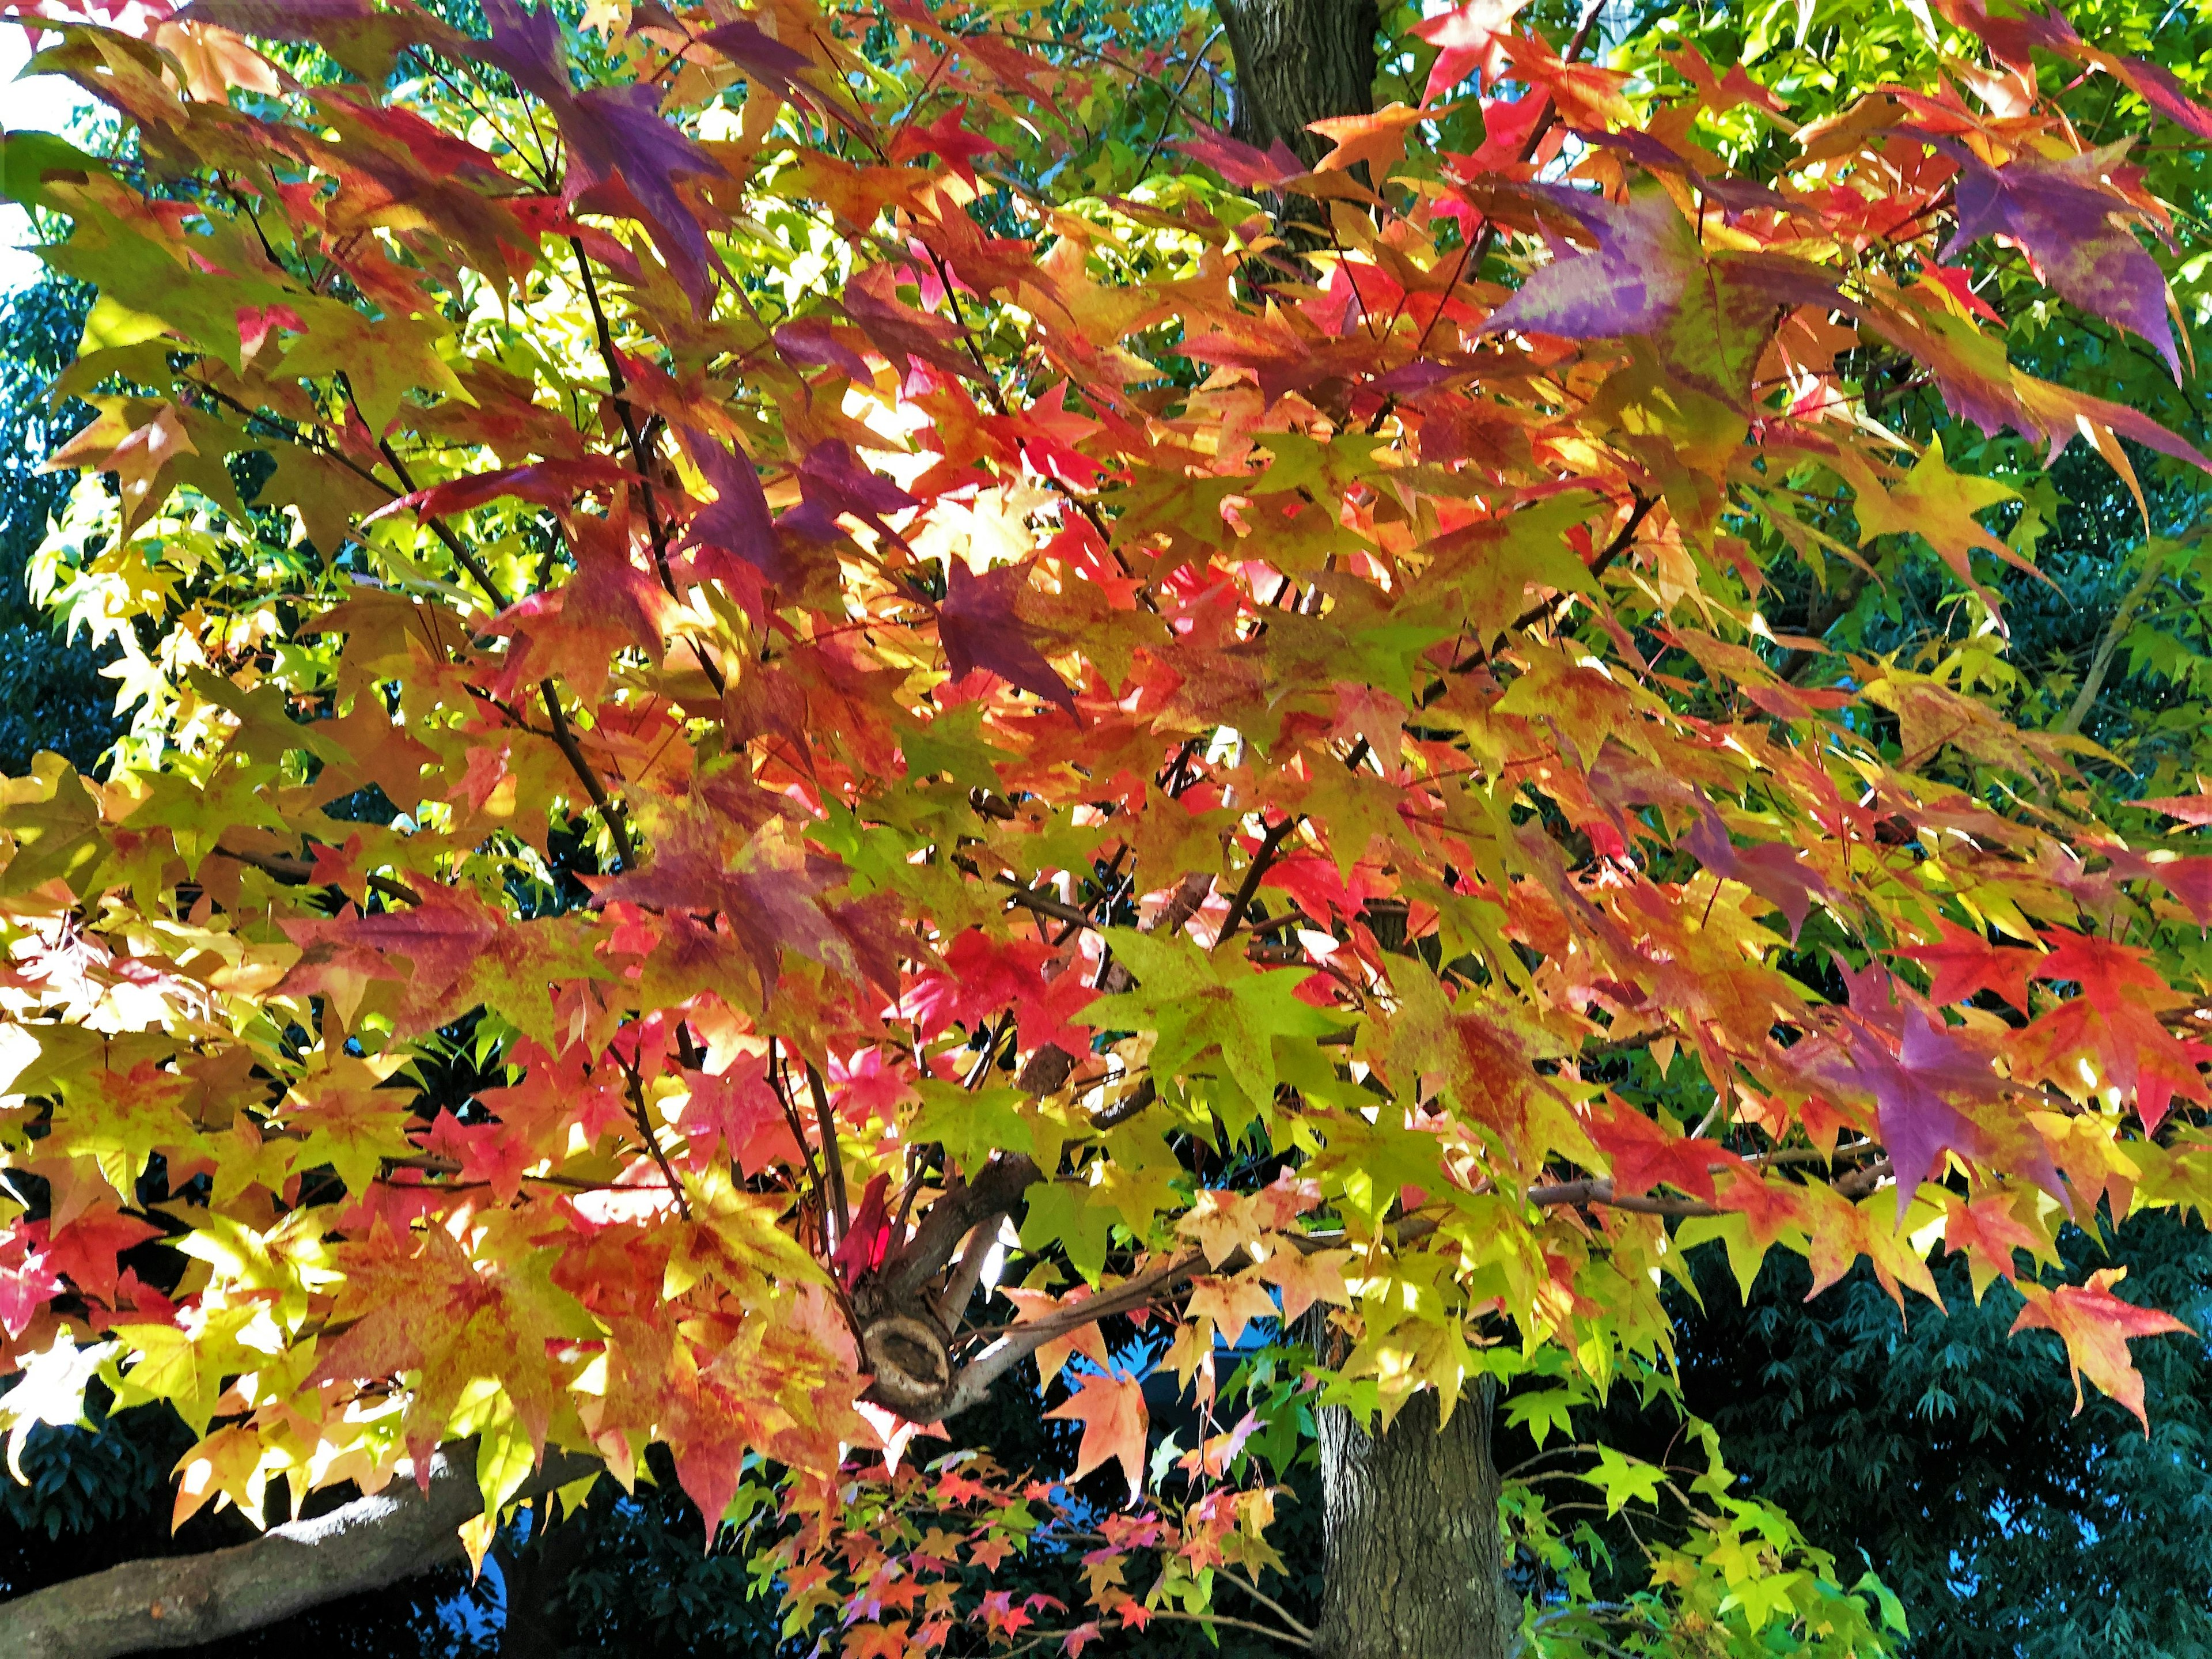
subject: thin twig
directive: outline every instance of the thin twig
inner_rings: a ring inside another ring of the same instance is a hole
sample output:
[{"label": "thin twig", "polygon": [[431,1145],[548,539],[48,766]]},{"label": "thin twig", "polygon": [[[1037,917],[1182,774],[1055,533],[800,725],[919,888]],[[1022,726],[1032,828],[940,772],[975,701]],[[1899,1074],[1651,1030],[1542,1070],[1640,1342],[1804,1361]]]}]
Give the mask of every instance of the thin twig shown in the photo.
[{"label": "thin twig", "polygon": [[633,1119],[646,1148],[662,1175],[674,1197],[680,1215],[687,1221],[691,1218],[688,1199],[652,1127],[639,1069],[615,1054],[616,1064],[625,1073]]},{"label": "thin twig", "polygon": [[1273,862],[1283,841],[1295,830],[1301,820],[1296,814],[1282,818],[1267,832],[1230,903],[1226,917],[1215,939],[1216,951],[1236,933],[1262,878]]}]

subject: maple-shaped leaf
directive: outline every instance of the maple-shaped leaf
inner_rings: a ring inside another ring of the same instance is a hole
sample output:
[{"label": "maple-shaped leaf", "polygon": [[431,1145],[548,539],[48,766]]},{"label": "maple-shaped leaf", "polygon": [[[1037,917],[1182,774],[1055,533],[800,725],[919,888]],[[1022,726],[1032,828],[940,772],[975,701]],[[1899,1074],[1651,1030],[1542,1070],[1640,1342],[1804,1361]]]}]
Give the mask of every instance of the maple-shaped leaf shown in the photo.
[{"label": "maple-shaped leaf", "polygon": [[1304,164],[1279,137],[1265,151],[1200,124],[1193,137],[1170,141],[1170,146],[1188,154],[1241,189],[1272,191],[1307,172]]},{"label": "maple-shaped leaf", "polygon": [[261,1467],[264,1447],[258,1434],[250,1427],[234,1425],[216,1430],[181,1456],[173,1472],[180,1478],[172,1517],[173,1533],[209,1502],[220,1497],[228,1499],[257,1526],[262,1525],[261,1510],[267,1472]]},{"label": "maple-shaped leaf", "polygon": [[403,510],[410,510],[422,522],[471,510],[495,500],[510,497],[564,511],[580,490],[641,483],[635,473],[604,457],[587,457],[539,463],[482,474],[468,475],[399,498],[363,519],[365,524]]},{"label": "maple-shaped leaf", "polygon": [[1389,163],[1404,158],[1408,131],[1430,116],[1425,112],[1396,102],[1370,114],[1328,118],[1309,124],[1309,130],[1329,139],[1334,148],[1319,163],[1324,171],[1345,171],[1360,166],[1373,166],[1378,177]]},{"label": "maple-shaped leaf", "polygon": [[939,635],[951,677],[957,681],[979,667],[988,670],[1011,684],[1077,713],[1073,691],[1038,650],[1030,629],[1016,615],[1017,599],[1028,585],[1029,564],[1000,565],[978,576],[959,557],[950,559],[946,596],[939,607]]},{"label": "maple-shaped leaf", "polygon": [[2001,167],[1990,168],[1963,146],[1944,143],[1961,164],[1956,187],[1957,221],[1943,258],[1986,235],[2001,234],[2011,239],[2035,261],[2048,285],[2081,309],[2139,336],[2158,349],[2179,380],[2181,368],[2167,307],[2166,280],[2158,264],[2121,221],[2144,214],[2099,182],[2118,165],[2128,146],[2120,143],[2051,161],[2025,151]]},{"label": "maple-shaped leaf", "polygon": [[2147,1131],[2157,1129],[2175,1096],[2202,1102],[2208,1095],[2198,1066],[2197,1045],[2184,1043],[2166,1028],[2159,1015],[2181,1003],[2143,950],[2091,935],[2051,928],[2045,936],[2054,948],[2037,963],[2035,978],[2076,983],[2080,994],[2047,1012],[2021,1033],[2016,1045],[2020,1060],[2070,1090],[2081,1087],[2086,1064],[2092,1088],[2117,1087],[2124,1097],[2131,1093]]},{"label": "maple-shaped leaf", "polygon": [[803,499],[803,506],[784,515],[783,528],[828,541],[842,535],[836,520],[847,514],[866,523],[894,544],[905,546],[904,538],[885,521],[884,514],[902,512],[921,505],[914,496],[866,465],[848,443],[835,439],[813,446],[800,462],[797,472]]},{"label": "maple-shaped leaf", "polygon": [[778,1164],[797,1168],[803,1164],[802,1150],[793,1136],[788,1119],[769,1080],[764,1058],[742,1055],[720,1073],[685,1072],[690,1094],[675,1125],[687,1139],[689,1166],[696,1172],[708,1167],[720,1152],[748,1175],[762,1174]]},{"label": "maple-shaped leaf", "polygon": [[901,1003],[901,1013],[915,1020],[924,1040],[933,1038],[955,1022],[975,1028],[1010,1006],[1017,1011],[1018,1047],[1027,1051],[1054,1043],[1073,1054],[1087,1050],[1088,1041],[1070,1029],[1069,1021],[1097,994],[1078,963],[1047,978],[1044,970],[1065,954],[1044,941],[1033,939],[995,940],[981,929],[968,929],[957,937],[942,952],[943,968],[927,970],[911,984]]},{"label": "maple-shaped leaf", "polygon": [[1979,35],[1996,58],[2019,69],[2033,71],[2033,50],[2040,49],[2080,64],[2103,70],[2143,98],[2148,105],[2201,138],[2212,138],[2212,111],[2196,102],[2175,76],[2160,65],[2112,52],[2082,40],[2056,4],[2040,12],[2027,6],[1992,17],[1981,0],[1936,0],[1936,9],[1950,22]]},{"label": "maple-shaped leaf", "polygon": [[911,1659],[917,1650],[910,1643],[908,1622],[902,1620],[888,1623],[862,1622],[846,1632],[839,1646],[840,1659]]},{"label": "maple-shaped leaf", "polygon": [[933,154],[973,188],[976,183],[974,161],[980,155],[1004,153],[1000,146],[969,131],[963,123],[963,110],[950,106],[933,124],[904,126],[894,137],[889,151],[891,161],[909,161],[922,154]]},{"label": "maple-shaped leaf", "polygon": [[1241,1274],[1233,1278],[1204,1277],[1193,1282],[1187,1308],[1188,1317],[1206,1320],[1231,1346],[1238,1345],[1249,1322],[1276,1317],[1277,1307],[1264,1282],[1255,1275]]},{"label": "maple-shaped leaf", "polygon": [[1626,1103],[1615,1099],[1609,1116],[1591,1115],[1587,1125],[1592,1140],[1609,1157],[1615,1190],[1627,1195],[1643,1194],[1662,1182],[1711,1203],[1715,1197],[1715,1174],[1719,1170],[1741,1167],[1741,1159],[1714,1141],[1669,1133],[1658,1121]]},{"label": "maple-shaped leaf", "polygon": [[1957,1103],[1980,1104],[1996,1097],[1999,1085],[1989,1060],[1948,1028],[1935,1025],[1917,1004],[1905,1008],[1899,1046],[1893,1054],[1884,1041],[1863,1027],[1854,1028],[1850,1052],[1863,1084],[1875,1096],[1881,1137],[1896,1170],[1898,1210],[1900,1219],[1922,1182],[1938,1168],[1942,1154],[1950,1150],[1972,1160],[1984,1152],[1984,1136]]},{"label": "maple-shaped leaf", "polygon": [[845,313],[890,362],[903,365],[908,376],[921,364],[937,368],[957,379],[974,379],[981,373],[974,360],[961,349],[961,331],[951,323],[914,309],[898,298],[899,273],[890,266],[873,265],[854,273],[839,297]]},{"label": "maple-shaped leaf", "polygon": [[757,974],[763,997],[775,987],[783,951],[789,949],[859,981],[864,967],[850,939],[825,912],[818,899],[843,873],[835,861],[810,853],[781,818],[770,820],[747,839],[734,843],[701,811],[674,814],[657,837],[649,860],[604,886],[593,900],[599,906],[617,902],[669,911],[718,912]]},{"label": "maple-shaped leaf", "polygon": [[2083,1286],[2062,1285],[2051,1290],[2031,1281],[2018,1285],[2026,1303],[2010,1329],[2044,1328],[2056,1332],[2064,1341],[2076,1389],[2076,1414],[2084,1402],[2081,1382],[2084,1376],[2135,1414],[2148,1434],[2143,1378],[2132,1364],[2127,1345],[2130,1340],[2167,1333],[2186,1333],[2191,1328],[2163,1312],[2138,1306],[2115,1296],[2111,1289],[2128,1271],[2123,1267],[2098,1270]]},{"label": "maple-shaped leaf", "polygon": [[1969,1202],[1954,1194],[1947,1197],[1944,1241],[1947,1251],[1966,1255],[1978,1299],[1990,1281],[2001,1274],[2008,1283],[2017,1281],[2016,1251],[2026,1250],[2032,1255],[2048,1259],[2054,1253],[2049,1236],[2021,1221],[2005,1194],[1992,1193]]},{"label": "maple-shaped leaf", "polygon": [[742,68],[748,76],[773,88],[790,102],[812,101],[797,78],[811,66],[809,59],[796,49],[769,35],[758,24],[741,18],[702,33],[695,38]]},{"label": "maple-shaped leaf", "polygon": [[1929,965],[1934,971],[1929,999],[1940,1006],[1966,1001],[1984,989],[1993,991],[2021,1012],[2028,1012],[2028,981],[2045,964],[2041,953],[2024,949],[1993,945],[1984,934],[1939,920],[1940,942],[1900,946],[1896,953]]},{"label": "maple-shaped leaf", "polygon": [[1703,106],[1715,113],[1723,113],[1746,102],[1778,115],[1790,108],[1787,101],[1751,79],[1742,63],[1731,64],[1725,76],[1717,76],[1710,63],[1694,46],[1686,44],[1681,50],[1665,52],[1666,60],[1678,70],[1697,88]]},{"label": "maple-shaped leaf", "polygon": [[[675,185],[678,175],[717,175],[724,171],[719,161],[661,116],[659,88],[649,82],[576,92],[569,81],[557,18],[550,9],[525,9],[517,0],[484,0],[483,12],[492,35],[477,49],[552,111],[567,147],[563,202],[573,205],[590,193],[600,210],[640,218],[651,228],[672,273],[696,308],[705,310],[713,273],[725,270],[694,210]],[[608,189],[617,179],[625,189],[619,193]]]},{"label": "maple-shaped leaf", "polygon": [[112,1304],[118,1295],[118,1254],[161,1234],[161,1229],[102,1200],[93,1202],[52,1231],[46,1253],[46,1267],[65,1277],[81,1293]]},{"label": "maple-shaped leaf", "polygon": [[417,892],[418,902],[400,909],[362,915],[348,911],[332,919],[283,919],[279,924],[303,953],[299,963],[275,989],[277,995],[334,994],[359,1000],[362,976],[392,981],[405,987],[402,1029],[409,1034],[437,1024],[446,998],[491,946],[505,920],[471,893],[425,883]]},{"label": "maple-shaped leaf", "polygon": [[1553,260],[1531,274],[1518,291],[1485,321],[1478,334],[1514,331],[1582,339],[1649,336],[1671,374],[1735,407],[1744,404],[1755,362],[1782,309],[1800,305],[1829,307],[1837,302],[1833,282],[1807,264],[1765,252],[1705,252],[1695,228],[1662,190],[1644,190],[1622,204],[1567,186],[1530,185],[1517,188],[1582,224],[1595,240],[1593,251]]},{"label": "maple-shaped leaf", "polygon": [[1351,1297],[1345,1277],[1345,1267],[1353,1258],[1352,1252],[1341,1250],[1306,1250],[1290,1244],[1270,1250],[1257,1269],[1259,1278],[1275,1287],[1280,1297],[1281,1317],[1286,1323],[1298,1319],[1317,1302],[1340,1306],[1348,1305]]},{"label": "maple-shaped leaf", "polygon": [[1972,553],[1981,550],[2022,569],[2033,569],[2026,559],[1982,526],[1975,514],[2019,499],[2019,491],[1998,481],[1956,472],[1948,465],[1939,433],[1902,482],[1881,483],[1863,463],[1854,464],[1849,454],[1839,454],[1840,470],[1855,488],[1854,507],[1862,545],[1878,534],[1919,534],[1961,580],[1976,586],[1971,568]]},{"label": "maple-shaped leaf", "polygon": [[44,1223],[18,1224],[0,1233],[0,1327],[11,1340],[22,1334],[40,1310],[64,1287],[42,1247],[46,1230]]},{"label": "maple-shaped leaf", "polygon": [[1834,905],[1843,902],[1832,884],[1789,846],[1768,842],[1740,849],[1733,844],[1724,826],[1709,806],[1702,806],[1698,822],[1680,838],[1680,845],[1717,877],[1738,882],[1778,908],[1789,922],[1793,943],[1798,939],[1814,897]]},{"label": "maple-shaped leaf", "polygon": [[838,325],[824,317],[803,317],[777,326],[772,336],[779,352],[789,362],[820,367],[834,368],[855,384],[867,384],[871,378],[867,364],[854,348],[838,335]]},{"label": "maple-shaped leaf", "polygon": [[1149,1418],[1141,1383],[1134,1379],[1123,1380],[1109,1370],[1098,1370],[1084,1376],[1074,1396],[1044,1413],[1048,1419],[1079,1420],[1085,1425],[1073,1480],[1077,1482],[1109,1461],[1119,1461],[1128,1482],[1132,1503],[1142,1492]]},{"label": "maple-shaped leaf", "polygon": [[1471,70],[1479,70],[1486,85],[1495,82],[1504,63],[1498,49],[1500,37],[1508,33],[1511,21],[1528,0],[1468,0],[1463,3],[1425,18],[1413,27],[1413,33],[1438,49],[1423,91],[1423,105],[1431,105],[1465,80]]},{"label": "maple-shaped leaf", "polygon": [[[1299,969],[1255,972],[1243,959],[1215,960],[1183,933],[1170,936],[1115,927],[1105,934],[1111,946],[1139,976],[1137,989],[1096,1000],[1085,1010],[1084,1023],[1096,1029],[1139,1029],[1158,1033],[1150,1065],[1163,1083],[1192,1066],[1227,1077],[1255,1111],[1265,1111],[1273,1101],[1279,1078],[1274,1042],[1312,1039],[1340,1030],[1337,1019],[1296,994],[1308,975]],[[1203,1062],[1218,1053],[1218,1068]]]},{"label": "maple-shaped leaf", "polygon": [[[685,452],[715,492],[715,501],[694,514],[682,547],[717,549],[750,565],[765,580],[781,587],[794,586],[799,573],[781,549],[759,475],[750,458],[696,428],[685,427],[679,433]],[[695,561],[697,574],[702,576],[721,574],[722,571]]]}]

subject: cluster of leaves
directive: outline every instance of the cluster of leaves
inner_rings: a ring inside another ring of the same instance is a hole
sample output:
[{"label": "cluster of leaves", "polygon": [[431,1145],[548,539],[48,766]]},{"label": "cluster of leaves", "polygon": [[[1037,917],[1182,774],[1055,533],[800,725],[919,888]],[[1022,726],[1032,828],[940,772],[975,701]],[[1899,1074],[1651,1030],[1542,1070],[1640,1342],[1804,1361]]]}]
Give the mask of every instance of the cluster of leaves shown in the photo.
[{"label": "cluster of leaves", "polygon": [[[547,1443],[592,1451],[625,1484],[655,1443],[707,1519],[775,1498],[784,1631],[861,1656],[1090,1642],[1160,1620],[1307,1633],[1267,1591],[1282,1476],[1218,1381],[1219,1346],[1321,1311],[1320,1358],[1267,1410],[1334,1404],[1389,1420],[1417,1391],[1497,1387],[1540,1443],[1622,1384],[1665,1393],[1674,1328],[1658,1285],[1711,1240],[1748,1284],[1772,1249],[1933,1297],[1937,1243],[2140,1413],[2127,1340],[2174,1327],[2110,1288],[2039,1279],[2069,1217],[2202,1203],[2212,1182],[2203,1002],[2212,867],[2185,831],[2212,813],[2183,787],[2119,812],[2078,732],[2032,724],[2005,654],[2000,572],[2032,564],[2034,500],[1996,464],[2083,441],[2142,502],[2208,463],[2142,409],[2017,359],[1963,249],[2005,238],[2004,296],[2185,364],[2151,237],[2175,234],[2168,204],[2043,88],[2094,70],[2193,145],[2212,119],[2168,74],[2046,20],[1950,5],[1948,70],[1793,119],[1782,95],[1686,46],[1655,74],[1595,64],[1480,4],[1421,23],[1404,100],[1321,125],[1318,164],[1188,125],[1140,153],[1091,126],[1133,74],[1051,9],[592,5],[579,22],[496,0],[467,18],[357,0],[106,9],[9,0],[55,33],[42,52],[131,125],[143,173],[10,140],[7,185],[73,226],[48,261],[99,290],[62,390],[96,411],[58,459],[91,474],[40,558],[68,616],[115,652],[135,720],[105,781],[46,755],[0,793],[0,1042],[14,1207],[0,1276],[14,1430],[74,1418],[89,1378],[190,1424],[178,1510],[383,1480],[469,1434],[494,1522]],[[1688,1467],[1578,1442],[1565,1470],[1606,1518],[1649,1511],[1642,1585],[1598,1613],[1591,1528],[1532,1477],[1508,1493],[1545,1650],[1879,1650],[1893,1610],[1737,1484],[1705,1434]],[[1032,1358],[1082,1429],[1073,1480],[1118,1468],[1127,1511],[971,1450],[921,1463],[916,1438]],[[1946,619],[1935,650],[1836,628],[1910,573]],[[1156,7],[1141,82],[1206,71],[1207,20]],[[1010,1558],[1078,1553],[1088,1607],[991,1583]],[[1194,1398],[1193,1445],[1152,1460],[1144,1368]],[[1919,441],[1881,419],[1909,386],[1957,417]]]}]

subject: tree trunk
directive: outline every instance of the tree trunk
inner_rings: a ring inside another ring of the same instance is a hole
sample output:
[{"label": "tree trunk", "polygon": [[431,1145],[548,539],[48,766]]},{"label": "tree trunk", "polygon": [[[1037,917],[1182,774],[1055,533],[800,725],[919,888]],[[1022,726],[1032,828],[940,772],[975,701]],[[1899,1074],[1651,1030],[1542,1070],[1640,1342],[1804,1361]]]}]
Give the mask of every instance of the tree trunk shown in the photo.
[{"label": "tree trunk", "polygon": [[1218,0],[1218,7],[1235,64],[1233,135],[1263,149],[1279,139],[1309,163],[1327,148],[1306,126],[1316,119],[1371,112],[1379,17],[1376,0]]},{"label": "tree trunk", "polygon": [[1499,1479],[1491,1451],[1491,1391],[1486,1384],[1464,1392],[1449,1424],[1439,1429],[1437,1395],[1427,1390],[1413,1397],[1380,1437],[1370,1436],[1340,1407],[1322,1411],[1319,1427],[1325,1510],[1326,1568],[1322,1611],[1316,1648],[1324,1659],[1503,1659],[1519,1620],[1516,1601],[1505,1583],[1498,1511]]}]

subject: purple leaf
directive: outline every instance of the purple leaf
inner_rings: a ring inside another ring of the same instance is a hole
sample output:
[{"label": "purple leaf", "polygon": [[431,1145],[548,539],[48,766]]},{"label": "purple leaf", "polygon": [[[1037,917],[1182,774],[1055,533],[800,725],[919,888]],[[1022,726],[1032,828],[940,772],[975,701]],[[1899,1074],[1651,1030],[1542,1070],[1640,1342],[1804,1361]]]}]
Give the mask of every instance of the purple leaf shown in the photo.
[{"label": "purple leaf", "polygon": [[784,516],[782,526],[818,540],[833,540],[841,534],[836,520],[844,514],[859,519],[895,544],[904,546],[904,539],[881,515],[915,507],[919,502],[893,482],[877,474],[861,462],[849,443],[833,439],[814,446],[797,469],[805,505]]},{"label": "purple leaf", "polygon": [[951,558],[946,597],[939,608],[939,635],[951,677],[958,680],[978,667],[988,670],[1014,685],[1061,705],[1072,714],[1077,712],[1073,691],[1040,653],[1015,611],[1015,600],[1028,581],[1027,564],[997,567],[980,576],[972,574],[963,561]]},{"label": "purple leaf", "polygon": [[2142,59],[2110,53],[2085,41],[2055,6],[2044,15],[1991,18],[1978,0],[1950,0],[1939,7],[1948,20],[1978,34],[1997,58],[2017,68],[2033,70],[2032,50],[2039,47],[2082,65],[2101,69],[2133,90],[2154,109],[2202,138],[2212,138],[2212,112],[2193,100],[2182,83],[2166,69]]},{"label": "purple leaf", "polygon": [[787,587],[794,585],[799,574],[782,551],[758,475],[749,458],[732,452],[710,434],[687,426],[679,430],[684,447],[716,493],[716,500],[694,514],[683,547],[715,547],[751,565],[766,580]]},{"label": "purple leaf", "polygon": [[975,363],[956,348],[959,331],[943,319],[920,313],[899,301],[895,295],[898,275],[892,267],[877,264],[857,273],[848,283],[841,300],[847,313],[890,362],[905,364],[908,374],[920,363],[927,363],[956,377],[975,380],[981,377]]},{"label": "purple leaf", "polygon": [[796,77],[811,65],[809,58],[793,48],[769,36],[757,24],[741,20],[720,26],[698,37],[700,40],[739,66],[750,79],[770,87],[791,102],[813,101]]},{"label": "purple leaf", "polygon": [[1862,1082],[1876,1097],[1881,1138],[1895,1169],[1899,1220],[1921,1182],[1936,1169],[1947,1149],[1972,1159],[1983,1156],[1983,1139],[1973,1123],[1952,1103],[1960,1097],[1978,1103],[1996,1097],[1999,1083],[1987,1059],[1942,1028],[1937,1028],[1917,1006],[1905,1009],[1899,1054],[1893,1055],[1881,1039],[1863,1030],[1852,1033],[1852,1059]]},{"label": "purple leaf", "polygon": [[802,318],[779,326],[773,333],[777,349],[789,362],[836,368],[856,385],[867,386],[873,380],[864,360],[851,348],[836,337],[832,321],[823,317]]},{"label": "purple leaf", "polygon": [[1487,319],[1480,332],[1532,331],[1572,338],[1613,337],[1651,331],[1679,308],[1692,270],[1703,264],[1692,233],[1668,198],[1655,191],[1622,206],[1586,191],[1561,186],[1530,185],[1528,191],[1581,222],[1596,239],[1595,251],[1553,260],[1531,275],[1517,293]]},{"label": "purple leaf", "polygon": [[[594,208],[638,218],[647,224],[679,286],[702,313],[712,291],[711,273],[724,270],[702,224],[673,182],[678,174],[714,175],[724,171],[713,157],[659,115],[658,90],[644,83],[576,93],[568,80],[557,18],[549,10],[525,10],[514,0],[485,0],[484,10],[492,31],[489,40],[476,43],[477,50],[550,108],[568,147],[563,204],[573,205],[589,191],[598,197]],[[608,187],[618,178],[631,199],[625,203]]]},{"label": "purple leaf", "polygon": [[1703,809],[1698,822],[1679,843],[1715,875],[1736,881],[1779,908],[1790,923],[1791,941],[1796,942],[1814,897],[1833,898],[1833,890],[1824,878],[1802,863],[1789,847],[1769,843],[1740,849],[1733,846],[1721,821],[1708,807]]},{"label": "purple leaf", "polygon": [[1942,145],[1960,160],[1957,227],[1942,257],[1949,260],[1960,247],[1985,235],[2002,233],[2019,244],[2039,266],[2050,287],[2081,309],[2135,333],[2157,348],[2179,379],[2180,366],[2166,301],[2166,282],[2157,264],[2115,216],[2142,216],[2141,210],[2097,181],[2118,161],[2123,146],[2111,146],[2051,163],[2025,154],[1996,170],[1990,168],[1962,147]]}]

